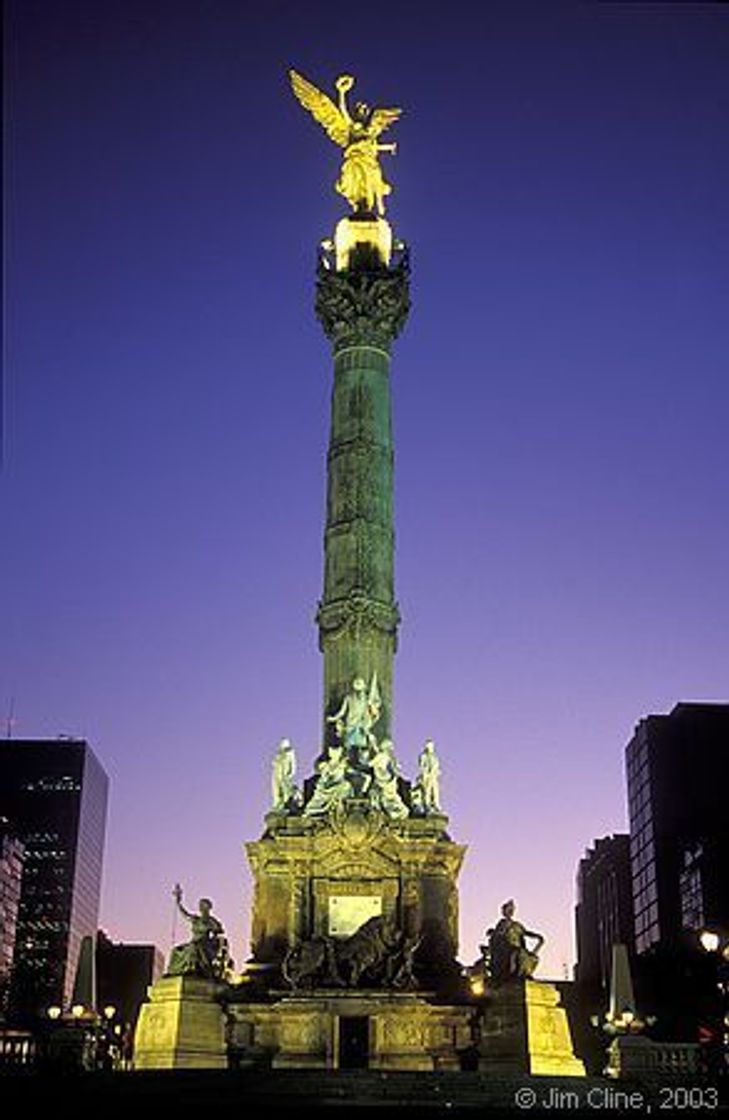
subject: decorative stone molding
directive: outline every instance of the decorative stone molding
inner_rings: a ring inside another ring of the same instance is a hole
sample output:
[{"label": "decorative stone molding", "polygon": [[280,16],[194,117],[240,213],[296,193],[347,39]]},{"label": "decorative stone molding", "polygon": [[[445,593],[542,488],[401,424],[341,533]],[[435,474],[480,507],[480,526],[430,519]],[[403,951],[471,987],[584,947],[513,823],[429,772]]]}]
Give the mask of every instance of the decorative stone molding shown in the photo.
[{"label": "decorative stone molding", "polygon": [[325,332],[334,345],[335,352],[347,347],[361,345],[374,347],[388,351],[392,342],[399,334],[407,318],[410,306],[409,291],[409,268],[406,260],[393,268],[368,271],[354,271],[338,272],[325,268],[320,261],[317,273],[316,312]]},{"label": "decorative stone molding", "polygon": [[401,618],[398,604],[392,605],[375,600],[359,590],[354,590],[344,599],[319,604],[316,620],[322,638],[326,637],[335,640],[350,632],[357,640],[363,630],[373,629],[395,636]]}]

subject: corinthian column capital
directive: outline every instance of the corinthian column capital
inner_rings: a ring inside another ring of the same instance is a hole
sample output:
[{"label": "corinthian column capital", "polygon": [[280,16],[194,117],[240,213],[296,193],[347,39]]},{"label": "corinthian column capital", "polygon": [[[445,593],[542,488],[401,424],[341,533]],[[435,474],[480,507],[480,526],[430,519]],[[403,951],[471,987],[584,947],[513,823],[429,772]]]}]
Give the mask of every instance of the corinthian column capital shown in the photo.
[{"label": "corinthian column capital", "polygon": [[317,274],[316,312],[326,334],[333,344],[335,351],[354,346],[371,346],[387,351],[404,326],[410,308],[409,287],[409,267],[406,258],[392,268],[381,268],[371,271],[350,270],[338,272],[325,266],[325,262],[320,261]]}]

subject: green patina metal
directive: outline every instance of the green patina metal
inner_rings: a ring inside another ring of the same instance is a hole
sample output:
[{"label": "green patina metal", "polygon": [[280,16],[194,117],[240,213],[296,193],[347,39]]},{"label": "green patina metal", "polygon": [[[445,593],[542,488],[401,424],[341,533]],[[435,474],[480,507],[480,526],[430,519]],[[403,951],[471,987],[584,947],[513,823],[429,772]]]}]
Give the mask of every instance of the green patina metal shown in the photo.
[{"label": "green patina metal", "polygon": [[376,672],[382,703],[382,713],[377,725],[378,738],[391,734],[393,661],[400,618],[394,587],[393,454],[389,369],[391,345],[404,325],[409,309],[409,271],[406,257],[387,267],[369,257],[352,255],[348,269],[339,272],[321,262],[317,279],[316,312],[334,349],[334,382],[332,390],[325,540],[324,590],[317,614],[320,648],[324,657],[324,708],[326,740],[332,741],[332,727],[325,719],[337,711],[356,676],[370,682]]}]

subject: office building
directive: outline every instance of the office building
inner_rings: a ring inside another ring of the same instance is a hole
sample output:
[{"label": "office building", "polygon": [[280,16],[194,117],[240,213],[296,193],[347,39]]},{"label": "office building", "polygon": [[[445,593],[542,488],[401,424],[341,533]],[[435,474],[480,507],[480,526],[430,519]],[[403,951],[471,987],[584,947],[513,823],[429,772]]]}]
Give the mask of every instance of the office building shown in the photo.
[{"label": "office building", "polygon": [[112,1006],[115,1010],[114,1020],[125,1027],[135,1028],[141,1005],[146,998],[148,987],[161,977],[164,969],[164,960],[161,952],[154,945],[113,943],[103,931],[99,929],[96,948],[97,1005],[101,1009]]},{"label": "office building", "polygon": [[10,990],[10,1015],[21,1022],[44,1014],[51,1005],[70,1006],[82,943],[96,937],[106,817],[108,778],[86,741],[62,738],[56,740],[0,740],[0,814],[11,820],[24,847],[23,869]]},{"label": "office building", "polygon": [[631,884],[630,843],[628,834],[617,834],[596,840],[580,862],[577,877],[576,937],[577,961],[575,976],[584,1004],[596,1013],[606,1009],[609,991],[613,944],[625,944],[632,954],[634,942],[634,931]]},{"label": "office building", "polygon": [[727,776],[729,772],[729,704],[678,703],[668,715],[651,715],[640,721],[626,750],[637,991],[644,1012],[656,1017],[655,1033],[661,1037],[695,1041],[714,1031],[723,1013],[717,995],[714,963],[701,948],[698,934],[705,928],[729,930],[729,813],[727,809]]},{"label": "office building", "polygon": [[729,812],[727,808],[727,778],[729,774],[729,704],[679,703],[669,715],[651,715],[640,721],[626,750],[632,881],[636,953],[640,956],[655,946],[671,951],[685,940],[684,932],[714,925],[729,925]]},{"label": "office building", "polygon": [[0,1023],[5,1019],[8,1009],[9,988],[15,948],[18,912],[20,900],[24,847],[7,817],[0,816]]}]

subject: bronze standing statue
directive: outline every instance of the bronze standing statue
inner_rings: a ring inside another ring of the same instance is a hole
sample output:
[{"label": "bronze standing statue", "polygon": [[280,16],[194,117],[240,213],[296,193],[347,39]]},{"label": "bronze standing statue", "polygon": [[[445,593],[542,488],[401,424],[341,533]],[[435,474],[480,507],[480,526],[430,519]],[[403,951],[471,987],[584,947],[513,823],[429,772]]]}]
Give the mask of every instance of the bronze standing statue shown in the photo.
[{"label": "bronze standing statue", "polygon": [[383,152],[396,153],[396,143],[382,144],[378,142],[379,136],[401,116],[402,110],[398,108],[370,108],[365,102],[357,102],[350,111],[345,97],[355,84],[354,77],[344,74],[337,78],[335,85],[338,92],[338,104],[292,68],[289,73],[293,92],[299,101],[314,117],[334,142],[344,149],[342,166],[335,190],[346,198],[355,213],[365,215],[377,214],[382,217],[385,212],[384,198],[391,193],[391,187],[384,178],[378,156]]},{"label": "bronze standing statue", "polygon": [[361,761],[367,761],[367,755],[377,744],[372,730],[379,720],[381,711],[381,700],[376,671],[373,675],[368,691],[365,679],[360,676],[354,678],[350,691],[346,694],[338,711],[333,715],[327,717],[327,723],[333,723],[339,741],[348,749],[352,749],[363,756]]}]

